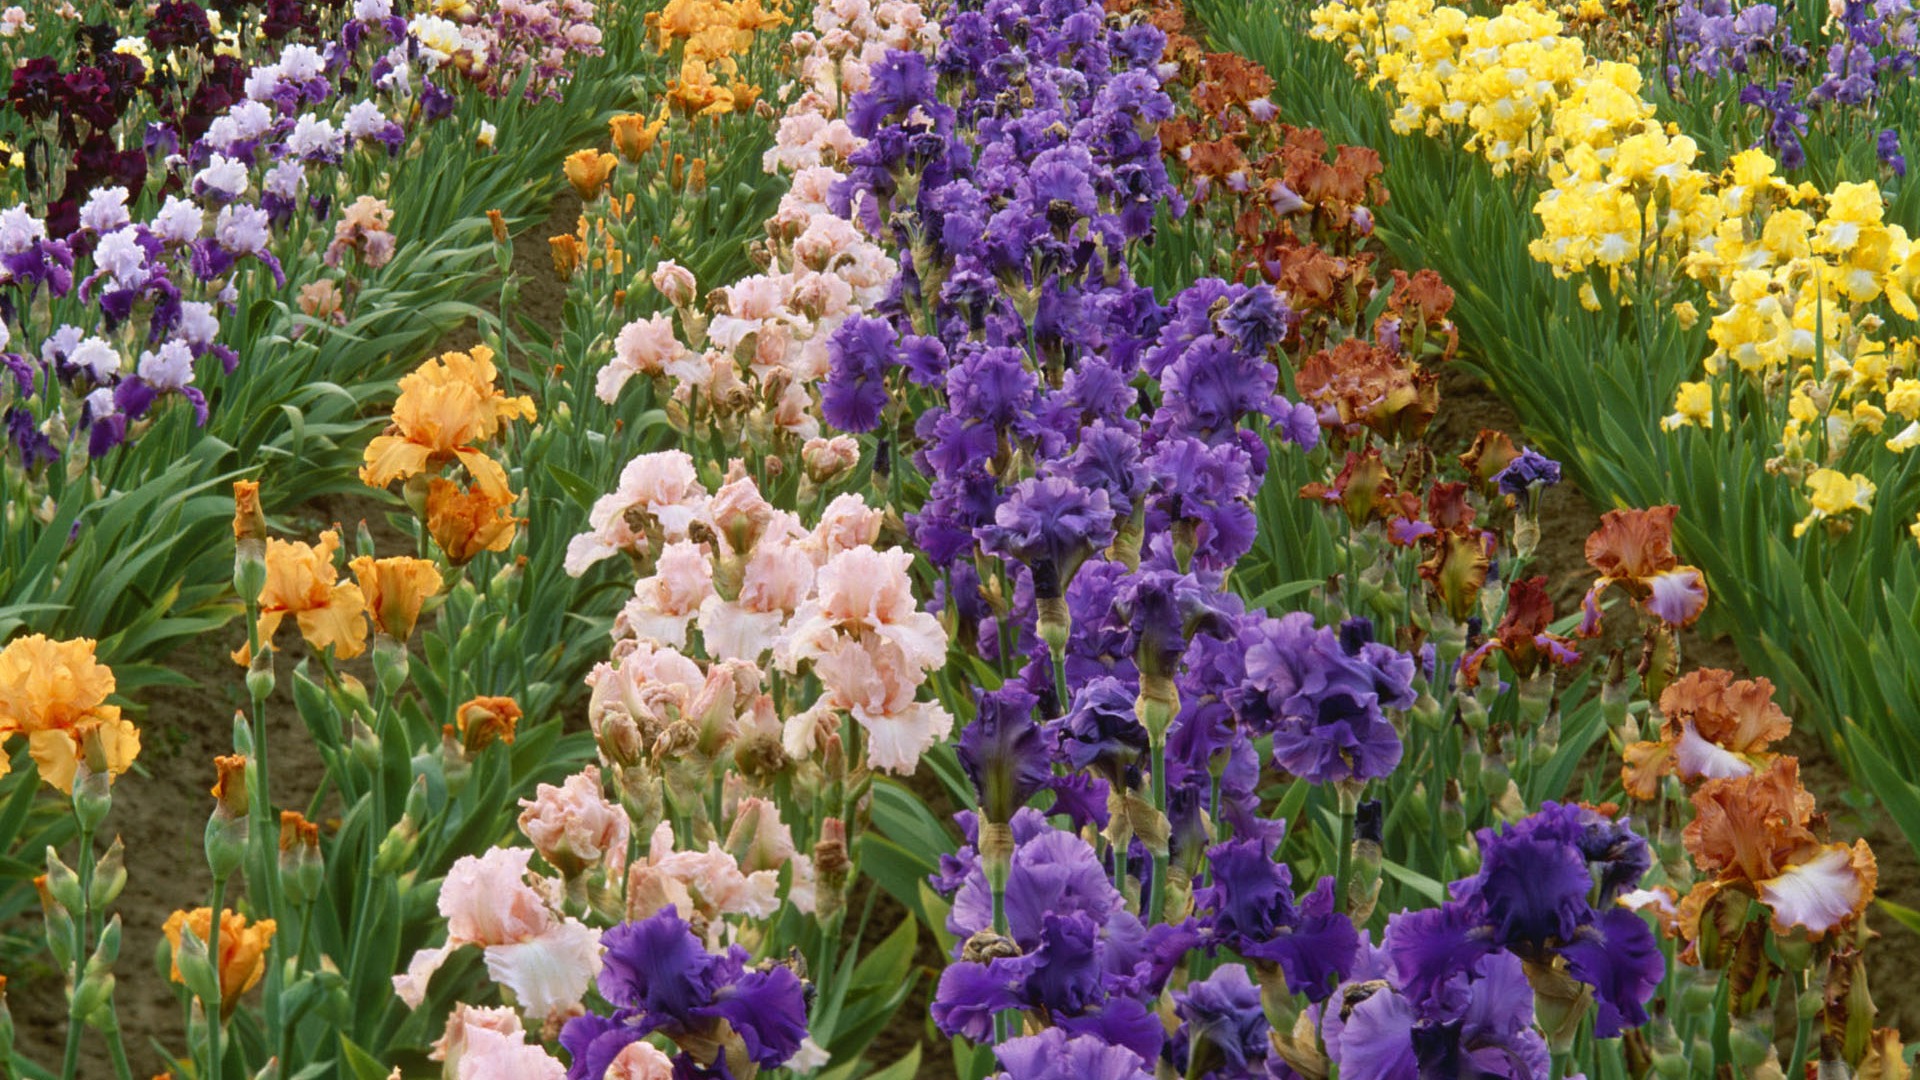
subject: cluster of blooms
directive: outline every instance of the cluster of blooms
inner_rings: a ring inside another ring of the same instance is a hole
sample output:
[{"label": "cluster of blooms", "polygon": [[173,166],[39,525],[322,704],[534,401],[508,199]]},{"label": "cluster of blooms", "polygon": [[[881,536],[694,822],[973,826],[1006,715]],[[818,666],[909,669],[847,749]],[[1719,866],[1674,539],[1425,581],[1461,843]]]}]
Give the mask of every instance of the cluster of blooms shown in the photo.
[{"label": "cluster of blooms", "polygon": [[[207,400],[201,387],[211,357],[229,374],[241,359],[219,340],[222,320],[235,312],[241,275],[250,263],[262,266],[284,287],[281,259],[303,254],[311,221],[325,222],[355,192],[354,170],[332,168],[361,157],[377,171],[403,148],[408,133],[397,117],[441,118],[451,113],[453,97],[413,70],[419,41],[376,0],[365,0],[335,40],[319,48],[293,40],[272,61],[252,67],[214,65],[186,113],[152,124],[146,151],[131,151],[126,167],[99,176],[102,186],[75,188],[38,216],[24,204],[0,211],[0,359],[8,374],[0,390],[13,449],[30,468],[79,451],[96,458],[145,429],[161,398],[178,394],[205,423]],[[374,270],[392,258],[394,244],[385,203],[363,194],[337,223],[324,262]],[[25,116],[68,115],[90,77],[16,69],[10,100]],[[160,6],[149,31],[169,47],[187,48],[178,26],[200,26],[208,14],[182,0]],[[341,291],[328,279],[303,286],[301,306],[320,318],[338,314]],[[168,191],[150,220],[134,221],[130,210],[145,185]]]},{"label": "cluster of blooms", "polygon": [[[1274,451],[1407,410],[1326,373],[1319,407],[1281,398],[1269,352],[1297,329],[1295,315],[1271,288],[1202,280],[1163,306],[1130,280],[1123,254],[1174,196],[1142,120],[1168,121],[1173,109],[1160,83],[1161,31],[1149,24],[1103,25],[1096,13],[1000,1],[953,17],[931,67],[911,53],[889,56],[849,109],[850,127],[867,140],[838,199],[872,229],[890,232],[903,268],[883,318],[850,319],[835,335],[823,406],[829,424],[911,444],[931,487],[908,527],[941,574],[942,615],[962,642],[1011,676],[999,689],[978,691],[958,752],[982,803],[960,818],[971,842],[936,875],[958,946],[935,995],[934,1018],[944,1031],[998,1044],[1008,1076],[1084,1058],[1136,1076],[1162,1061],[1190,1075],[1245,1075],[1274,1053],[1262,1000],[1323,1002],[1362,963],[1361,939],[1325,879],[1296,903],[1287,869],[1275,860],[1280,831],[1257,814],[1255,736],[1270,736],[1276,765],[1310,782],[1358,788],[1400,763],[1401,738],[1383,711],[1412,705],[1416,660],[1372,640],[1362,619],[1336,633],[1303,613],[1280,618],[1242,611],[1221,580],[1254,542],[1250,500]],[[1556,972],[1625,929],[1594,907],[1550,927],[1507,927],[1458,971],[1413,971],[1403,1001],[1436,1030],[1460,1017],[1452,983],[1507,979],[1501,1008],[1521,985],[1518,956]],[[1173,994],[1180,1027],[1171,1037],[1154,1008],[1182,960],[1194,948],[1229,949],[1255,966],[1229,965]],[[1387,334],[1411,322],[1444,341],[1444,286],[1405,279]],[[1527,883],[1509,872],[1447,917],[1464,927],[1515,904]],[[1622,1016],[1639,1016],[1652,982],[1583,966],[1562,980],[1602,979]],[[1529,1008],[1503,1015],[1495,1027],[1545,1056]],[[1007,1042],[994,1017],[1010,1009],[1038,1019],[1047,1033]],[[1511,480],[1530,492],[1552,466],[1536,455]],[[1295,168],[1326,165],[1323,146],[1296,138]],[[1577,831],[1543,824],[1538,844],[1577,844],[1587,822]],[[1024,804],[1045,791],[1069,832]],[[1429,1040],[1408,1019],[1399,1038],[1409,1057]],[[980,64],[987,54],[1018,56],[1017,64]],[[1653,953],[1647,925],[1623,910]],[[1016,82],[1029,106],[1008,108]],[[1319,1054],[1315,1031],[1300,1052]]]},{"label": "cluster of blooms", "polygon": [[[591,719],[621,784],[637,758],[671,758],[637,771],[631,789],[637,802],[658,804],[662,773],[691,764],[677,732],[660,745],[661,732],[683,718],[702,730],[697,773],[684,785],[697,792],[709,766],[736,741],[772,740],[738,752],[767,758],[757,770],[840,755],[839,716],[850,714],[866,734],[866,762],[875,768],[909,774],[927,748],[950,732],[952,719],[940,706],[915,700],[927,674],[945,663],[947,635],[934,617],[918,610],[908,572],[913,558],[905,550],[876,550],[882,516],[851,493],[832,500],[810,531],[795,514],[767,504],[755,482],[738,468],[710,495],[685,452],[668,451],[636,457],[623,471],[618,489],[597,501],[589,517],[593,530],[573,538],[566,567],[575,576],[602,559],[624,554],[643,575],[615,624],[615,661],[594,670]],[[825,690],[817,702],[782,718],[760,691],[767,657],[786,672],[807,663]],[[706,668],[686,656],[704,652]]]},{"label": "cluster of blooms", "polygon": [[898,265],[851,221],[828,209],[829,192],[844,178],[849,156],[865,144],[838,114],[844,102],[868,86],[870,67],[889,51],[928,48],[939,35],[915,4],[891,0],[874,7],[863,0],[817,6],[811,28],[795,32],[789,44],[798,61],[795,83],[782,91],[792,96],[762,163],[767,172],[790,181],[756,251],[767,269],[709,293],[703,308],[694,306],[698,287],[690,273],[671,261],[655,269],[651,281],[675,311],[631,322],[616,336],[614,356],[598,375],[597,395],[611,404],[636,374],[653,379],[660,398],[671,398],[688,426],[719,434],[770,459],[801,459],[809,484],[828,484],[853,466],[858,456],[850,440],[820,438],[818,384],[828,371],[828,341],[844,321],[882,302]]},{"label": "cluster of blooms", "polygon": [[[1575,40],[1560,36],[1557,17],[1526,3],[1509,5],[1495,21],[1422,0],[1396,0],[1383,6],[1327,4],[1315,11],[1315,36],[1350,43],[1354,66],[1395,83],[1405,114],[1434,128],[1457,120],[1483,135],[1482,123],[1453,91],[1453,82],[1432,83],[1433,71],[1483,63],[1505,84],[1544,87],[1552,112],[1529,121],[1528,140],[1550,183],[1534,205],[1543,234],[1530,245],[1533,256],[1564,277],[1603,272],[1622,302],[1659,302],[1684,275],[1705,286],[1711,307],[1706,381],[1682,383],[1666,428],[1758,425],[1779,452],[1768,468],[1806,486],[1810,512],[1795,534],[1818,522],[1840,532],[1872,504],[1874,478],[1834,468],[1857,441],[1884,436],[1889,421],[1907,422],[1883,444],[1896,455],[1920,444],[1920,383],[1906,376],[1914,364],[1915,339],[1893,329],[1920,320],[1913,295],[1920,284],[1920,252],[1901,225],[1887,220],[1886,200],[1875,182],[1841,182],[1827,192],[1781,179],[1776,160],[1761,149],[1741,150],[1718,175],[1703,169],[1694,140],[1658,126],[1634,67],[1585,57]],[[1787,410],[1737,408],[1736,386],[1744,381],[1787,396]],[[1473,44],[1499,21],[1518,19],[1540,32],[1483,48]],[[1673,310],[1684,328],[1703,316],[1693,303],[1682,300]],[[1550,54],[1569,49],[1575,60],[1540,67],[1542,41]],[[1581,286],[1583,304],[1600,308],[1592,277]],[[1841,17],[1854,20],[1865,5],[1848,5]]]},{"label": "cluster of blooms", "polygon": [[[1184,32],[1185,14],[1177,5],[1162,3],[1147,10],[1148,18],[1170,36],[1167,54],[1179,62],[1179,74],[1169,90],[1188,105],[1158,127],[1163,152],[1175,176],[1192,192],[1192,211],[1224,224],[1235,240],[1231,263],[1237,275],[1270,281],[1286,298],[1292,313],[1286,346],[1305,345],[1307,352],[1357,324],[1371,296],[1374,254],[1363,249],[1373,230],[1373,208],[1387,199],[1378,179],[1383,166],[1377,153],[1367,147],[1339,146],[1330,154],[1322,132],[1275,123],[1278,111],[1271,100],[1272,80],[1262,68],[1232,53],[1204,53]],[[1450,354],[1458,335],[1444,319],[1452,297],[1435,294],[1429,320],[1407,327],[1412,354],[1423,353],[1428,322],[1438,333],[1434,346]],[[1403,311],[1396,305],[1382,332],[1395,333]]]},{"label": "cluster of blooms", "polygon": [[[600,55],[602,34],[595,22],[596,5],[588,0],[455,0],[433,4],[433,13],[417,15],[407,23],[408,30],[420,43],[419,54],[430,70],[447,64],[494,97],[504,96],[523,84],[527,100],[559,99],[581,58]],[[384,5],[391,0],[369,0]]]},{"label": "cluster of blooms", "polygon": [[[534,850],[502,849],[457,861],[439,893],[447,943],[421,951],[393,986],[405,1002],[419,1008],[431,978],[455,949],[475,944],[527,1019],[566,1024],[558,1038],[573,1062],[568,1068],[523,1037],[517,1014],[457,1006],[439,1053],[465,1076],[484,1059],[522,1069],[516,1076],[660,1077],[696,1067],[734,1076],[786,1064],[806,1072],[826,1059],[806,1037],[806,1002],[800,978],[784,963],[751,964],[742,940],[760,940],[749,928],[791,909],[832,923],[844,908],[850,876],[845,790],[860,739],[840,719],[855,718],[870,768],[907,772],[952,723],[942,709],[912,700],[929,670],[945,662],[946,637],[934,618],[914,609],[906,552],[874,549],[882,519],[855,495],[837,498],[812,530],[762,499],[754,481],[738,473],[709,495],[684,452],[669,451],[637,457],[592,514],[595,531],[574,538],[568,568],[578,573],[601,559],[625,555],[645,574],[615,624],[613,657],[592,671],[589,716],[601,762],[523,802],[519,825]],[[810,706],[796,707],[766,664],[792,675],[804,663],[824,690]],[[784,805],[817,837],[808,854],[799,850]],[[579,1012],[595,977],[607,1014]],[[475,1024],[505,1037],[462,1040]],[[558,876],[531,872],[535,852]]]},{"label": "cluster of blooms", "polygon": [[[1739,102],[1766,115],[1765,145],[1792,171],[1807,163],[1802,141],[1814,112],[1827,108],[1858,111],[1869,124],[1876,119],[1876,107],[1891,89],[1911,78],[1920,62],[1920,21],[1910,0],[1846,0],[1834,6],[1820,36],[1804,43],[1797,41],[1787,15],[1773,3],[1751,3],[1737,9],[1727,0],[1685,0],[1674,13],[1667,48],[1666,80],[1672,90],[1688,75],[1717,90],[1716,81],[1738,77],[1752,80],[1740,89]],[[1880,128],[1874,146],[1883,164],[1902,177],[1906,169],[1897,127]],[[1824,53],[1824,66],[1813,60]]]},{"label": "cluster of blooms", "polygon": [[742,77],[739,58],[753,48],[762,31],[786,25],[791,21],[782,0],[670,0],[661,10],[648,12],[644,18],[657,50],[664,55],[678,46],[680,65],[677,75],[669,79],[668,101],[689,115],[711,116],[751,110],[763,90]]},{"label": "cluster of blooms", "polygon": [[[359,477],[371,487],[384,488],[397,480],[404,481],[407,498],[450,563],[462,566],[483,550],[505,551],[520,524],[511,511],[519,496],[510,489],[506,469],[482,447],[500,436],[510,420],[535,420],[536,408],[527,396],[508,396],[496,386],[498,375],[490,348],[475,345],[468,353],[451,352],[427,361],[401,380],[389,427],[367,445]],[[467,484],[440,474],[442,469],[455,464],[467,475]]]},{"label": "cluster of blooms", "polygon": [[1864,986],[1859,945],[1866,933],[1863,921],[1878,880],[1877,863],[1866,841],[1831,842],[1812,795],[1800,785],[1798,761],[1770,748],[1788,734],[1792,723],[1772,700],[1774,688],[1767,679],[1742,680],[1723,670],[1699,669],[1668,684],[1658,698],[1657,738],[1627,745],[1622,780],[1631,797],[1690,802],[1692,814],[1679,835],[1687,860],[1666,860],[1670,882],[1619,894],[1621,905],[1656,914],[1665,933],[1680,940],[1684,962],[1735,973],[1731,987],[1735,1027],[1766,1031],[1771,1019],[1755,1007],[1769,982],[1787,975],[1824,987],[1825,1021],[1853,1030],[1845,1045],[1846,1061],[1865,1075],[1876,1075],[1898,1060],[1899,1036],[1876,1031],[1869,1038],[1848,992]]}]

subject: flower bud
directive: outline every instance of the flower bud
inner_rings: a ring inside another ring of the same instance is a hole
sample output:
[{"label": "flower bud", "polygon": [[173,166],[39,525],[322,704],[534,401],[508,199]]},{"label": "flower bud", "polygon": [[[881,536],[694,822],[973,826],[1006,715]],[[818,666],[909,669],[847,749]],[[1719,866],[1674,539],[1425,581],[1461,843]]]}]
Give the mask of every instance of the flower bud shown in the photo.
[{"label": "flower bud", "polygon": [[376,772],[380,766],[382,754],[380,737],[356,714],[350,718],[350,748],[355,762],[362,768],[370,772]]},{"label": "flower bud", "polygon": [[282,811],[278,865],[283,892],[295,905],[302,905],[317,897],[321,888],[324,869],[319,843],[319,827],[295,811]]},{"label": "flower bud", "polygon": [[172,951],[176,980],[184,985],[202,1003],[217,1003],[220,999],[219,981],[208,951],[208,946],[195,927],[183,924],[176,929],[177,941]]},{"label": "flower bud", "polygon": [[410,672],[410,654],[404,642],[381,632],[375,634],[371,652],[376,678],[376,685],[380,692],[390,698],[401,690],[407,682]]},{"label": "flower bud", "polygon": [[841,435],[830,438],[814,437],[803,443],[801,454],[802,464],[808,479],[818,485],[829,485],[848,475],[858,463],[860,454],[858,442],[849,436]]},{"label": "flower bud", "polygon": [[111,808],[111,788],[112,774],[105,742],[106,734],[98,721],[76,726],[76,731],[83,727],[86,733],[82,736],[80,760],[75,773],[72,792],[73,806],[81,827],[91,832],[96,832]]},{"label": "flower bud", "polygon": [[256,702],[263,701],[273,693],[276,680],[272,657],[273,649],[263,647],[258,654],[250,658],[245,679],[245,683],[250,699]]},{"label": "flower bud", "polygon": [[450,798],[457,798],[464,788],[471,773],[471,762],[461,741],[457,726],[445,723],[442,727],[441,758],[441,769]]},{"label": "flower bud", "polygon": [[1461,788],[1459,781],[1449,777],[1445,782],[1441,804],[1441,821],[1443,833],[1449,840],[1460,841],[1466,834],[1466,821]]},{"label": "flower bud", "polygon": [[1443,728],[1444,716],[1440,705],[1430,692],[1423,690],[1408,711],[1416,723],[1431,731],[1438,731]]},{"label": "flower bud", "polygon": [[55,896],[48,875],[42,873],[34,878],[34,884],[42,907],[44,930],[47,942],[55,967],[62,970],[70,969],[73,962],[74,921],[70,909]]},{"label": "flower bud", "polygon": [[1734,1018],[1729,1034],[1728,1043],[1737,1075],[1752,1075],[1773,1054],[1771,1017],[1746,1016]]},{"label": "flower bud", "polygon": [[112,904],[124,888],[128,878],[125,862],[125,850],[121,838],[116,836],[109,848],[96,862],[88,892],[89,903],[94,910],[101,910]]},{"label": "flower bud", "polygon": [[513,743],[517,722],[523,715],[517,703],[511,697],[489,696],[477,696],[459,706],[456,712],[456,724],[468,755],[476,754],[496,741],[509,744]]},{"label": "flower bud", "polygon": [[842,912],[845,904],[845,893],[851,869],[844,822],[837,818],[829,817],[822,823],[821,838],[814,846],[814,862],[816,878],[816,917],[824,924]]},{"label": "flower bud", "polygon": [[1384,818],[1381,800],[1367,800],[1359,803],[1355,811],[1354,836],[1351,849],[1351,875],[1345,900],[1349,914],[1356,923],[1363,924],[1370,918],[1378,899],[1382,882]]},{"label": "flower bud", "polygon": [[259,498],[258,481],[242,480],[233,483],[235,507],[233,530],[236,542],[234,582],[237,595],[251,606],[265,586],[267,574],[265,560],[266,522]]},{"label": "flower bud", "polygon": [[215,882],[224,881],[240,868],[246,857],[249,830],[248,823],[249,801],[246,758],[240,754],[216,757],[217,779],[211,791],[217,802],[204,831],[205,855]]},{"label": "flower bud", "polygon": [[555,272],[562,282],[570,282],[579,267],[581,260],[580,246],[576,237],[570,233],[549,238],[550,252]]},{"label": "flower bud", "polygon": [[376,850],[374,862],[374,873],[381,875],[392,875],[400,871],[411,858],[418,845],[419,831],[412,816],[403,813],[401,818],[380,842]]},{"label": "flower bud", "polygon": [[1583,1020],[1593,1005],[1593,989],[1558,966],[1523,961],[1524,972],[1534,990],[1536,1023],[1546,1036],[1550,1047],[1556,1053],[1563,1053],[1570,1049]]},{"label": "flower bud", "polygon": [[83,894],[77,874],[60,860],[54,848],[49,845],[46,850],[46,860],[47,872],[44,876],[46,892],[61,909],[69,913],[84,911]]}]

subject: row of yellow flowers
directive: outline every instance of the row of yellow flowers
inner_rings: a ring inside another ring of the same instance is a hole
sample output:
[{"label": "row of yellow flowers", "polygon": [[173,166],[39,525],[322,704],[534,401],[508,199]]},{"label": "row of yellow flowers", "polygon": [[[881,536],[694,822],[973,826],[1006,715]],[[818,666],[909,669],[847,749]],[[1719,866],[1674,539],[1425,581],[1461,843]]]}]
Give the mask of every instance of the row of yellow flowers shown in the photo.
[{"label": "row of yellow flowers", "polygon": [[1682,384],[1665,428],[1734,424],[1762,430],[1777,451],[1768,468],[1806,486],[1811,511],[1795,532],[1869,508],[1876,487],[1871,476],[1834,469],[1862,439],[1878,439],[1895,455],[1920,446],[1920,379],[1914,378],[1920,249],[1899,224],[1888,222],[1883,194],[1873,181],[1837,183],[1831,191],[1786,181],[1761,149],[1742,150],[1715,171],[1695,140],[1657,118],[1636,65],[1594,57],[1553,11],[1533,0],[1510,3],[1494,16],[1478,16],[1433,0],[1331,1],[1313,12],[1315,38],[1347,45],[1350,66],[1396,95],[1395,130],[1458,139],[1501,174],[1528,170],[1545,183],[1533,209],[1542,229],[1529,254],[1561,277],[1583,277],[1582,302],[1598,311],[1601,281],[1620,302],[1666,305],[1687,329],[1702,315],[1685,283],[1698,282],[1710,311],[1705,379]]}]

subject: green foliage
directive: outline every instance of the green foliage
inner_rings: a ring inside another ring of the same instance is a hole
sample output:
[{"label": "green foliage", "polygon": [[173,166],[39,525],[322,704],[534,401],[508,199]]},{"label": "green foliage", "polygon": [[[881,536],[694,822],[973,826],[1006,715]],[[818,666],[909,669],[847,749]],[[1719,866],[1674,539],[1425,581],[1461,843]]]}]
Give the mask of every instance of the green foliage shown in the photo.
[{"label": "green foliage", "polygon": [[[1695,378],[1707,348],[1704,324],[1689,330],[1648,302],[1623,306],[1602,294],[1599,313],[1582,308],[1574,281],[1557,280],[1527,254],[1536,231],[1529,185],[1500,177],[1459,148],[1423,136],[1396,135],[1389,124],[1393,102],[1347,69],[1339,49],[1306,39],[1306,8],[1197,1],[1195,5],[1217,43],[1263,63],[1275,78],[1288,121],[1322,127],[1333,141],[1375,147],[1385,160],[1390,201],[1378,209],[1378,235],[1392,256],[1408,265],[1434,267],[1457,292],[1453,317],[1462,330],[1462,360],[1519,412],[1528,437],[1565,464],[1571,477],[1603,507],[1677,504],[1679,554],[1704,569],[1713,591],[1704,631],[1730,631],[1746,663],[1793,695],[1796,719],[1822,734],[1858,771],[1869,756],[1892,764],[1892,774],[1861,775],[1886,797],[1920,797],[1907,777],[1920,768],[1920,739],[1906,719],[1920,711],[1920,672],[1899,659],[1920,643],[1920,569],[1901,509],[1920,503],[1920,481],[1907,466],[1870,473],[1880,485],[1876,511],[1843,537],[1791,535],[1806,510],[1792,484],[1766,472],[1771,449],[1742,428],[1667,433],[1658,427],[1681,381]],[[1732,126],[1714,135],[1703,108],[1682,112],[1683,126],[1724,149],[1743,135]],[[1892,212],[1911,227],[1918,205],[1903,191]],[[1850,161],[1835,175],[1854,175],[1858,150],[1833,150]],[[1902,825],[1910,842],[1920,846],[1920,821]]]}]

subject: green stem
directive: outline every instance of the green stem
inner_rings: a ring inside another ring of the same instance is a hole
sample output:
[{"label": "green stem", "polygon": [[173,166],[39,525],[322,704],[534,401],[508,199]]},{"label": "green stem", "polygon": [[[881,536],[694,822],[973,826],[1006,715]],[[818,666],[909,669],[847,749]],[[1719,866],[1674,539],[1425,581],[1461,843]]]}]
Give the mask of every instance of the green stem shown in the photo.
[{"label": "green stem", "polygon": [[[1153,854],[1152,874],[1147,911],[1147,920],[1149,927],[1160,921],[1163,910],[1169,859],[1165,851]],[[1154,806],[1164,816],[1166,808],[1166,756],[1165,735],[1153,734],[1150,748],[1152,768],[1151,786]],[[1124,851],[1119,854],[1124,858]]]},{"label": "green stem", "polygon": [[1788,1075],[1799,1075],[1803,1068],[1801,1064],[1805,1057],[1810,1034],[1811,1022],[1810,1018],[1799,1014],[1799,999],[1804,990],[1804,973],[1796,971],[1792,975],[1793,1000],[1797,1021],[1792,1054],[1787,1063]]},{"label": "green stem", "polygon": [[222,1039],[224,1021],[219,959],[220,946],[221,917],[226,882],[217,880],[212,888],[207,946],[208,958],[214,973],[215,1000],[211,1003],[203,1002],[203,1007],[211,1006],[207,1013],[209,1080],[221,1080],[223,1064]]},{"label": "green stem", "polygon": [[1069,710],[1070,704],[1065,668],[1064,649],[1052,650],[1052,655],[1056,704],[1060,716],[1064,717]]},{"label": "green stem", "polygon": [[1354,802],[1343,793],[1340,799],[1340,833],[1338,839],[1335,891],[1335,900],[1339,910],[1345,912],[1349,909],[1348,888],[1352,870],[1352,850],[1355,813]]},{"label": "green stem", "polygon": [[132,1075],[116,1013],[110,1012],[108,1024],[105,1031],[116,1080],[131,1080]]},{"label": "green stem", "polygon": [[89,951],[88,946],[91,919],[90,882],[92,867],[92,830],[82,822],[79,826],[79,873],[82,909],[74,923],[73,968],[69,990],[69,1011],[61,1075],[64,1080],[74,1080],[78,1071],[82,1018],[73,1014],[72,1003],[82,984]]}]

